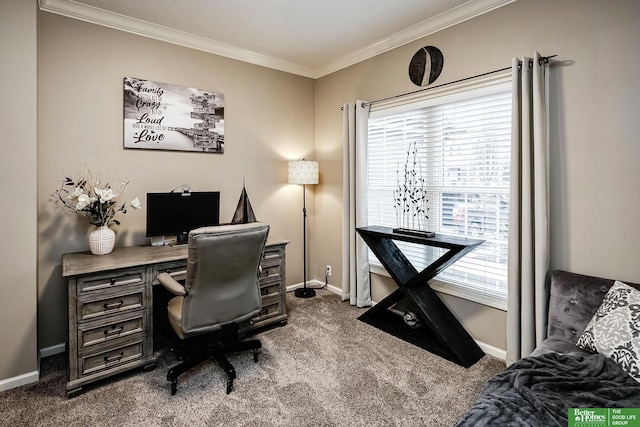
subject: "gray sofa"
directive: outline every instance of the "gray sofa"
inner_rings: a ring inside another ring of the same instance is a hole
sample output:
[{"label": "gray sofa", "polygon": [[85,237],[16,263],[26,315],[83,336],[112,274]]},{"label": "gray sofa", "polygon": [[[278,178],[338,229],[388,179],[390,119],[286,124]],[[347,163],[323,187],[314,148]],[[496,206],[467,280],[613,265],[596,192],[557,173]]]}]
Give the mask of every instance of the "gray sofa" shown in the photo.
[{"label": "gray sofa", "polygon": [[[640,408],[640,384],[612,360],[600,354],[586,351],[577,346],[577,342],[601,304],[608,291],[616,280],[600,278],[562,271],[554,271],[551,277],[548,316],[547,338],[528,356],[516,362],[487,382],[473,406],[458,423],[458,427],[507,426],[537,427],[567,426],[569,408]],[[624,283],[640,290],[640,284]]]},{"label": "gray sofa", "polygon": [[[596,312],[602,302],[604,297],[613,284],[615,280],[583,275],[557,270],[552,273],[549,299],[547,337],[529,356],[536,356],[550,352],[565,353],[592,354],[575,345],[584,331],[587,325]],[[628,285],[640,290],[640,284],[624,282]]]}]

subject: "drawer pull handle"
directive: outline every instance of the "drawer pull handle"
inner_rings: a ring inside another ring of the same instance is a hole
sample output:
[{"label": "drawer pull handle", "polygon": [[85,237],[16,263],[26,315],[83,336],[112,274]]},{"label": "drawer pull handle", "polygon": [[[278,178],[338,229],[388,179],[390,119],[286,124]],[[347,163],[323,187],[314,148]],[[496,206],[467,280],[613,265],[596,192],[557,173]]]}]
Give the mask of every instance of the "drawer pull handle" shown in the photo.
[{"label": "drawer pull handle", "polygon": [[104,305],[104,309],[107,310],[112,309],[116,309],[122,306],[124,302],[123,300],[118,301],[120,302],[112,303],[105,303]]},{"label": "drawer pull handle", "polygon": [[117,279],[114,277],[115,278],[111,278],[110,282],[112,286],[113,285],[116,283]]},{"label": "drawer pull handle", "polygon": [[121,326],[117,328],[114,325],[111,330],[105,330],[104,333],[105,336],[108,336],[120,334],[123,330],[124,328],[125,327]]},{"label": "drawer pull handle", "polygon": [[104,362],[107,363],[116,362],[123,358],[124,354],[124,352],[120,352],[119,354],[112,356],[105,356],[104,358]]}]

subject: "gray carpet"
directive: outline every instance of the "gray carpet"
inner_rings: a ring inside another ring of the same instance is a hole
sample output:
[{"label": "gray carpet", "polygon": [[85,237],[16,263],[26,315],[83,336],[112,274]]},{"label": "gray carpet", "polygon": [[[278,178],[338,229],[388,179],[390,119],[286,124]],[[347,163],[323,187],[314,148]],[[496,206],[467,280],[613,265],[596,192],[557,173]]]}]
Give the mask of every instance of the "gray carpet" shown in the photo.
[{"label": "gray carpet", "polygon": [[160,351],[159,367],[150,372],[138,370],[87,388],[77,397],[67,400],[65,392],[65,359],[62,354],[42,360],[41,381],[0,393],[0,424],[10,426],[42,425],[71,426],[348,426],[453,426],[471,406],[485,381],[506,367],[499,359],[486,356],[468,370],[356,320],[364,311],[351,306],[332,293],[323,290],[313,299],[299,299],[287,294],[288,325],[259,333],[263,346],[259,362],[255,365],[250,352],[232,355],[230,359],[238,373],[231,395],[225,395],[225,374],[212,362],[207,362],[179,378],[177,395],[171,396],[165,376],[168,368],[177,362],[169,351]]}]

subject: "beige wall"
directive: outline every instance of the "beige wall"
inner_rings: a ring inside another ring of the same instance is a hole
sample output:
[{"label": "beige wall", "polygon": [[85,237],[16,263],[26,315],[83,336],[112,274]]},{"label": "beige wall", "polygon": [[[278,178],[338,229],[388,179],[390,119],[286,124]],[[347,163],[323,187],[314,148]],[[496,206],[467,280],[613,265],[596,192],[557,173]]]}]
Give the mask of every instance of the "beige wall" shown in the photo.
[{"label": "beige wall", "polygon": [[0,269],[2,276],[0,283],[0,373],[0,391],[4,388],[1,380],[22,376],[18,382],[37,380],[37,336],[36,229],[36,159],[37,137],[35,121],[37,117],[36,71],[37,48],[36,37],[36,3],[19,0],[3,0],[0,4],[0,50],[2,57],[0,68],[2,72],[0,80],[0,127],[2,131],[2,139],[0,143],[0,193],[3,197],[3,208],[0,214],[0,235],[3,241],[0,259]]},{"label": "beige wall", "polygon": [[[287,280],[288,284],[302,282],[302,187],[287,184],[287,159],[314,158],[314,80],[252,65],[90,24],[40,11],[38,32],[39,48],[39,151],[38,155],[39,271],[39,346],[44,348],[66,342],[67,329],[66,285],[61,276],[60,258],[63,252],[88,250],[86,219],[66,213],[49,201],[49,195],[57,189],[62,178],[82,170],[85,162],[106,178],[129,178],[128,197],[138,196],[144,202],[146,192],[169,191],[181,184],[188,184],[195,190],[221,190],[221,221],[230,221],[239,198],[244,177],[249,196],[257,218],[271,224],[271,235],[292,241],[287,249]],[[155,81],[222,92],[225,96],[225,154],[213,154],[123,149],[123,76],[137,77]],[[145,212],[131,211],[119,217],[123,224],[116,228],[118,246],[145,243]],[[307,193],[309,227],[313,227],[313,189]],[[309,260],[313,260],[313,241],[311,236]]]},{"label": "beige wall", "polygon": [[[417,89],[407,79],[407,62],[418,48],[430,44],[442,49],[446,63],[438,84],[509,65],[511,56],[530,55],[534,49],[544,54],[558,54],[551,81],[551,195],[552,267],[640,282],[640,264],[634,259],[640,232],[636,219],[640,206],[638,186],[640,180],[637,108],[640,86],[637,81],[640,4],[634,0],[522,0],[315,81],[37,11],[35,1],[7,0],[0,3],[0,50],[3,54],[1,116],[3,133],[0,180],[6,200],[0,230],[6,242],[1,260],[3,300],[0,306],[3,344],[0,350],[0,380],[34,372],[36,364],[36,329],[40,349],[66,342],[66,286],[60,275],[60,255],[66,251],[87,250],[85,222],[56,209],[48,200],[62,177],[80,170],[85,162],[109,177],[130,177],[129,196],[143,196],[148,191],[165,191],[185,182],[197,189],[222,189],[222,219],[230,219],[239,195],[243,176],[257,217],[272,224],[273,234],[291,240],[287,254],[287,283],[299,283],[302,278],[301,188],[286,185],[286,159],[314,157],[321,162],[321,184],[308,190],[310,276],[321,279],[325,264],[333,265],[332,285],[341,286],[342,157],[341,104],[358,99],[373,100]],[[222,156],[188,153],[122,150],[122,77],[129,76],[225,92],[227,152]],[[504,349],[504,313],[452,297],[445,297],[445,301],[479,341]],[[118,245],[144,243],[144,213],[133,212],[121,217],[123,224],[118,230]],[[393,286],[386,277],[374,279],[373,298],[380,300]],[[38,60],[36,77],[36,15],[37,25]]]},{"label": "beige wall", "polygon": [[[444,53],[444,69],[436,84],[443,83],[509,66],[513,56],[531,55],[535,49],[545,55],[557,54],[551,76],[550,171],[551,199],[551,267],[636,282],[640,281],[640,264],[637,260],[637,244],[640,238],[637,216],[640,209],[640,151],[637,101],[640,97],[640,86],[638,82],[640,26],[640,2],[633,0],[606,2],[598,0],[521,0],[504,7],[319,79],[316,83],[316,153],[326,175],[316,199],[317,238],[316,276],[320,276],[325,264],[333,264],[333,282],[338,284],[341,276],[342,151],[341,104],[359,99],[374,100],[416,90],[407,75],[408,62],[418,48],[428,45],[436,46]],[[447,296],[445,301],[475,338],[501,349],[505,349],[505,313]],[[386,278],[374,278],[373,299],[383,298],[392,287]]]}]

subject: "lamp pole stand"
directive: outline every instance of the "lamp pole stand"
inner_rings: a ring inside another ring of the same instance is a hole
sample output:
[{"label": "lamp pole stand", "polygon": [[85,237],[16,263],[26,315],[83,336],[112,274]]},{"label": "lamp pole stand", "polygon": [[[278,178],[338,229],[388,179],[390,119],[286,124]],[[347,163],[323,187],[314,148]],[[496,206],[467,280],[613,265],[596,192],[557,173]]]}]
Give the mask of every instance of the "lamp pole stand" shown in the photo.
[{"label": "lamp pole stand", "polygon": [[303,277],[304,283],[302,288],[295,289],[294,293],[296,297],[301,298],[307,298],[314,297],[316,294],[315,289],[307,288],[306,255],[306,191],[304,183],[303,185]]}]

